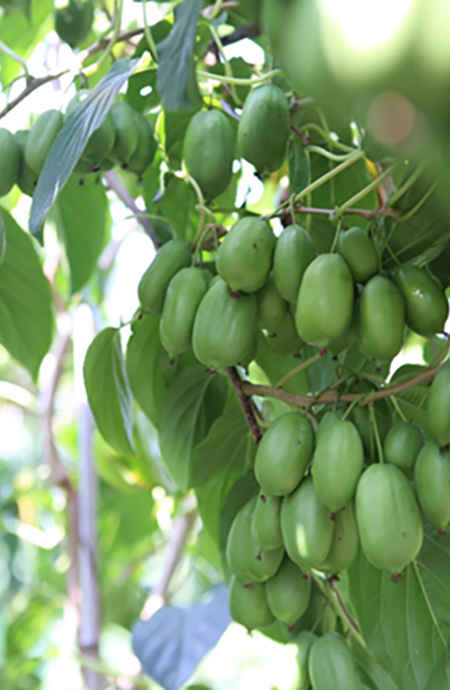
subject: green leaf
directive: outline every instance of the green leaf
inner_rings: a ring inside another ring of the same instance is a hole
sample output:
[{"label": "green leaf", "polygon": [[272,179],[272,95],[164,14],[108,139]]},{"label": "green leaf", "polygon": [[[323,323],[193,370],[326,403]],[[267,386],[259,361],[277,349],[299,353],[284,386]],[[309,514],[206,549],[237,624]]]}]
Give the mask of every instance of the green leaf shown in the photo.
[{"label": "green leaf", "polygon": [[120,330],[116,328],[107,328],[98,334],[88,349],[84,364],[84,379],[89,402],[92,411],[99,430],[105,440],[114,450],[125,455],[134,454],[132,408],[132,399],[120,342]]},{"label": "green leaf", "polygon": [[162,456],[173,478],[182,490],[186,491],[191,486],[191,468],[193,448],[204,439],[214,421],[221,413],[225,405],[227,394],[227,381],[222,375],[210,375],[202,366],[195,366],[182,371],[175,379],[164,400],[160,418],[159,435]]},{"label": "green leaf", "polygon": [[63,242],[70,270],[71,286],[72,294],[80,290],[89,280],[96,266],[104,245],[109,223],[109,205],[103,185],[97,183],[93,176],[85,179],[82,185],[76,177],[71,177],[59,196],[56,207],[58,222],[57,227]]},{"label": "green leaf", "polygon": [[[266,342],[261,334],[258,338],[258,347],[255,361],[259,368],[264,372],[270,385],[275,386],[280,379],[300,365],[303,360],[303,355],[300,359],[292,355],[285,356],[273,351]],[[301,394],[305,394],[309,392],[308,387],[307,371],[301,371],[288,380],[283,387],[290,392]]]},{"label": "green leaf", "polygon": [[202,5],[202,0],[186,0],[174,8],[174,26],[169,36],[156,46],[159,58],[158,79],[158,89],[165,107],[169,110],[177,110],[194,107],[200,100],[200,96],[197,83],[193,58],[196,38],[197,23]]},{"label": "green leaf", "polygon": [[168,110],[164,110],[163,124],[164,126],[164,149],[168,158],[171,168],[175,169],[179,169],[181,165],[183,144],[185,135],[190,121],[197,110],[191,108],[172,112]]},{"label": "green leaf", "polygon": [[[429,393],[428,381],[424,383],[404,391],[395,397],[398,406],[403,414],[409,421],[419,425],[426,433],[429,433],[429,427],[427,411],[427,401]],[[390,382],[392,385],[407,382],[428,368],[420,365],[403,365],[394,374]]]},{"label": "green leaf", "polygon": [[156,202],[152,203],[152,199],[146,198],[146,187],[144,187],[144,197],[146,201],[146,207],[150,213],[167,219],[170,223],[170,228],[176,232],[177,236],[186,239],[191,239],[195,234],[199,220],[199,213],[195,211],[195,207],[198,202],[195,194],[191,186],[185,181],[171,175],[166,176],[167,185],[163,193]]},{"label": "green leaf", "polygon": [[252,465],[256,449],[256,445],[251,435],[242,412],[240,408],[231,410],[220,417],[213,424],[207,437],[194,451],[192,466],[192,482],[197,494],[199,513],[206,528],[217,543],[219,539],[219,516],[225,504],[229,492],[238,479],[244,475]]},{"label": "green leaf", "polygon": [[155,426],[158,426],[161,407],[166,390],[166,386],[160,364],[162,349],[159,337],[160,316],[145,316],[133,324],[133,332],[128,342],[126,357],[127,369],[131,390],[138,404]]},{"label": "green leaf", "polygon": [[3,261],[0,265],[0,342],[14,358],[28,369],[35,380],[43,358],[50,348],[53,330],[52,298],[49,284],[44,274],[31,238],[23,231],[6,211],[2,210],[0,214],[3,221],[6,246]]},{"label": "green leaf", "polygon": [[289,179],[290,191],[292,195],[300,192],[307,186],[309,177],[309,163],[304,150],[304,146],[298,137],[290,137],[288,143],[288,157]]},{"label": "green leaf", "polygon": [[117,60],[109,71],[88,96],[69,116],[55,139],[40,176],[33,198],[30,215],[29,226],[31,234],[42,240],[42,224],[47,213],[55,201],[68,179],[81,155],[90,136],[103,122],[114,100],[127,78],[134,70],[137,64],[137,60]]},{"label": "green leaf", "polygon": [[400,690],[399,686],[396,685],[386,670],[371,656],[370,652],[366,650],[350,636],[350,640],[354,657],[358,665],[358,669],[362,680],[370,690]]}]

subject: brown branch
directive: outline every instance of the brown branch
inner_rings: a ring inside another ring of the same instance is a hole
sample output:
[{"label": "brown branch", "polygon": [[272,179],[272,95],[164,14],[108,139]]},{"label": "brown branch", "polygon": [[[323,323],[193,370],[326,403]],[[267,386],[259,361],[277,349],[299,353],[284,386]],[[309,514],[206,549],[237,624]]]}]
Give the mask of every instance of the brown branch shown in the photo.
[{"label": "brown branch", "polygon": [[346,605],[339,590],[335,585],[333,578],[326,578],[330,587],[335,594],[339,602],[339,604],[343,612],[350,623],[355,629],[360,634],[360,628],[358,623],[355,619],[351,614]]},{"label": "brown branch", "polygon": [[255,415],[251,399],[252,393],[247,393],[245,389],[247,385],[241,378],[236,368],[237,367],[226,367],[225,371],[231,383],[242,410],[247,423],[254,439],[257,444],[261,441],[262,435],[260,428]]}]

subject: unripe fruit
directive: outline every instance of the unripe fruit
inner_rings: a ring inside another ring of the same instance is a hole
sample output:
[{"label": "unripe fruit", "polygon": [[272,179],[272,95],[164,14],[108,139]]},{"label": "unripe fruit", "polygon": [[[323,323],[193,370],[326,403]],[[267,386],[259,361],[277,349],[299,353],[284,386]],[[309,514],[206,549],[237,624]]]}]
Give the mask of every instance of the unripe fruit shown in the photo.
[{"label": "unripe fruit", "polygon": [[266,282],[262,288],[258,291],[256,295],[258,302],[258,323],[260,327],[272,332],[276,330],[286,315],[288,310],[287,304],[277,290],[272,273],[270,273]]},{"label": "unripe fruit", "polygon": [[33,196],[37,181],[37,175],[30,169],[25,160],[25,150],[26,144],[29,134],[29,130],[22,130],[15,133],[14,137],[19,147],[20,153],[20,163],[17,184],[22,193],[26,194],[29,196]]},{"label": "unripe fruit", "polygon": [[446,365],[443,369],[440,370],[434,379],[430,389],[427,406],[427,411],[429,427],[431,432],[441,447],[450,443],[450,366]]},{"label": "unripe fruit", "polygon": [[188,350],[191,346],[192,333],[196,314],[201,301],[207,291],[205,280],[201,272],[198,268],[191,267],[182,269],[173,277],[168,286],[163,309],[162,317],[160,323],[160,335],[162,344],[172,358]]},{"label": "unripe fruit", "polygon": [[206,201],[210,201],[224,192],[230,184],[232,177],[232,166],[234,158],[234,133],[233,128],[226,115],[218,109],[200,111],[194,115],[189,124],[186,132],[183,147],[183,158],[188,174],[198,183]]},{"label": "unripe fruit", "polygon": [[354,288],[350,271],[343,259],[337,254],[321,254],[309,265],[304,274],[299,293],[296,314],[296,327],[301,338],[307,342],[311,342],[323,347],[342,335],[349,326],[352,318],[354,295]]},{"label": "unripe fruit", "polygon": [[308,630],[315,629],[319,635],[336,630],[337,618],[334,609],[331,605],[329,599],[326,598],[314,580],[311,581],[311,591],[310,602],[305,613],[297,623],[301,629]]},{"label": "unripe fruit", "polygon": [[257,322],[257,305],[255,295],[240,294],[233,296],[225,282],[221,280],[210,288],[201,302],[195,319],[192,342],[194,353],[197,359],[208,368],[215,369],[227,366],[232,366],[244,362],[255,349]]},{"label": "unripe fruit", "polygon": [[420,452],[415,466],[414,477],[419,502],[427,518],[439,528],[445,529],[450,521],[450,452],[439,449],[436,441],[432,440],[427,442]]},{"label": "unripe fruit", "polygon": [[305,472],[312,455],[314,444],[314,436],[311,424],[305,416],[298,412],[292,412],[280,416],[272,423],[259,444],[255,462],[255,474],[264,494],[282,496],[290,493],[297,487]]},{"label": "unripe fruit", "polygon": [[92,26],[94,14],[94,5],[92,0],[70,0],[62,7],[57,7],[54,12],[55,30],[62,41],[66,42],[73,48],[80,44],[87,38]]},{"label": "unripe fruit", "polygon": [[370,563],[380,569],[398,573],[416,557],[422,545],[423,528],[417,503],[409,482],[401,470],[391,464],[373,464],[363,474],[358,485],[356,496],[356,516],[362,550]]},{"label": "unripe fruit", "polygon": [[390,361],[400,350],[403,344],[404,324],[404,304],[403,299],[397,287],[387,278],[380,276],[375,276],[366,285],[361,296],[359,312],[359,344],[366,356],[378,358],[382,361]]},{"label": "unripe fruit", "polygon": [[316,447],[318,446],[322,439],[331,429],[336,423],[341,421],[341,416],[338,412],[332,411],[327,411],[321,420],[317,431],[316,438]]},{"label": "unripe fruit", "polygon": [[296,657],[298,672],[296,681],[295,690],[309,690],[310,686],[310,680],[308,666],[309,655],[312,644],[317,640],[317,636],[313,633],[305,630],[300,633],[294,641],[297,647],[297,653]]},{"label": "unripe fruit", "polygon": [[233,574],[243,583],[249,583],[254,581],[254,577],[251,574],[248,566],[252,551],[253,541],[250,530],[252,513],[255,505],[252,499],[240,509],[233,521],[227,538],[226,551],[226,559],[228,566]]},{"label": "unripe fruit", "polygon": [[311,589],[311,577],[304,574],[300,568],[287,557],[285,557],[284,561],[276,574],[266,582],[266,595],[270,610],[277,619],[288,625],[293,625],[305,612],[309,604]]},{"label": "unripe fruit", "polygon": [[357,336],[357,320],[356,315],[358,307],[356,303],[350,324],[343,334],[330,342],[327,346],[327,350],[333,355],[337,355],[352,346]]},{"label": "unripe fruit", "polygon": [[275,237],[272,230],[267,223],[256,217],[247,217],[238,221],[227,234],[219,250],[217,257],[217,269],[219,274],[226,282],[233,291],[254,292],[262,288],[268,277],[272,262],[272,258],[275,245]]},{"label": "unripe fruit", "polygon": [[265,590],[265,585],[260,583],[256,583],[249,585],[242,584],[234,575],[230,581],[229,598],[229,605],[230,613],[234,621],[238,622],[250,631],[256,628],[263,628],[269,626],[275,619],[268,606]]},{"label": "unripe fruit", "polygon": [[333,536],[334,524],[330,516],[330,511],[319,501],[315,493],[312,478],[305,478],[294,492],[283,499],[281,514],[281,522],[284,544],[289,557],[305,571],[311,568],[318,568],[325,559],[330,550]]},{"label": "unripe fruit", "polygon": [[350,649],[340,634],[331,632],[317,639],[312,645],[309,656],[309,673],[313,689],[318,690],[361,690],[361,683],[354,658]]},{"label": "unripe fruit", "polygon": [[258,544],[264,549],[275,549],[281,547],[283,543],[281,528],[281,498],[274,496],[266,496],[262,494],[258,497],[251,519],[251,533],[254,540]]},{"label": "unripe fruit", "polygon": [[13,135],[6,129],[0,127],[0,158],[1,162],[0,171],[0,196],[4,196],[9,193],[18,180],[21,160],[21,152],[18,144]]},{"label": "unripe fruit", "polygon": [[412,330],[421,335],[428,336],[442,332],[449,312],[449,303],[441,286],[435,278],[424,269],[410,265],[406,265],[399,268],[395,275],[395,281],[401,293],[405,303],[405,322]]},{"label": "unripe fruit", "polygon": [[319,569],[324,572],[330,574],[336,574],[350,566],[357,555],[359,542],[358,537],[358,532],[352,504],[349,504],[335,515],[333,540],[330,550],[325,560],[321,565]]},{"label": "unripe fruit", "polygon": [[241,156],[254,165],[259,172],[273,172],[279,169],[284,161],[289,133],[289,104],[283,92],[276,85],[266,84],[251,91],[246,99],[238,128],[238,145]]},{"label": "unripe fruit", "polygon": [[141,306],[143,311],[152,314],[158,314],[162,312],[165,297],[168,286],[173,277],[183,268],[188,266],[191,261],[191,255],[188,243],[180,239],[176,239],[168,242],[159,249],[153,261],[143,275],[138,286],[138,294]]},{"label": "unripe fruit", "polygon": [[25,150],[25,160],[30,169],[38,175],[41,173],[48,155],[56,137],[63,125],[64,121],[64,117],[59,111],[53,110],[48,110],[39,116],[31,128],[27,140]]},{"label": "unripe fruit", "polygon": [[285,355],[290,355],[297,354],[305,344],[297,333],[293,316],[289,313],[287,313],[275,331],[268,334],[266,338],[269,347],[276,352]]},{"label": "unripe fruit", "polygon": [[374,243],[367,232],[357,226],[341,233],[339,237],[338,248],[339,252],[346,262],[351,272],[355,282],[365,283],[378,272],[378,259]]},{"label": "unripe fruit", "polygon": [[155,155],[157,148],[156,139],[155,141],[153,126],[145,116],[136,111],[134,115],[139,136],[138,146],[135,152],[131,157],[128,163],[128,170],[141,177],[145,171],[151,164]]},{"label": "unripe fruit", "polygon": [[352,422],[346,421],[337,421],[329,430],[317,446],[313,458],[312,469],[314,488],[319,500],[333,512],[340,510],[350,503],[354,496],[357,484],[362,471],[364,460],[363,444],[356,428]]},{"label": "unripe fruit", "polygon": [[115,142],[113,148],[110,153],[110,156],[121,164],[126,166],[137,149],[139,144],[139,130],[136,125],[134,109],[125,101],[120,101],[113,104],[110,110],[110,114],[115,128]]},{"label": "unripe fruit", "polygon": [[424,442],[422,430],[417,425],[408,422],[400,421],[392,426],[389,430],[384,441],[384,452],[386,462],[396,465],[400,469],[408,476],[412,477],[416,460],[420,450]]},{"label": "unripe fruit", "polygon": [[296,304],[299,294],[300,284],[306,269],[309,265],[316,257],[316,250],[313,242],[308,232],[303,227],[296,225],[291,225],[283,230],[277,241],[274,256],[274,279],[278,291],[283,298],[292,304]]},{"label": "unripe fruit", "polygon": [[[116,132],[111,115],[109,112],[101,125],[92,133],[86,145],[81,158],[77,165],[85,161],[90,167],[95,166],[100,166],[103,162],[112,152],[116,139]],[[67,117],[86,99],[90,92],[87,88],[78,91],[68,104],[66,112]],[[111,160],[111,168],[115,166],[115,162]]]}]

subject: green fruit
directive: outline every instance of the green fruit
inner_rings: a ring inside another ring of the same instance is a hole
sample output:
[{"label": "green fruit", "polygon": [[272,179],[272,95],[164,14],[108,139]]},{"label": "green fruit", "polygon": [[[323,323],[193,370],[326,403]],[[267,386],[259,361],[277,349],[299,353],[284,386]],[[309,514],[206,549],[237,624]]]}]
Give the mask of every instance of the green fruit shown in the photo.
[{"label": "green fruit", "polygon": [[307,609],[305,613],[298,622],[299,629],[308,630],[314,629],[321,634],[335,630],[337,621],[336,616],[333,616],[334,610],[329,601],[324,595],[317,584],[312,579],[310,601]]},{"label": "green fruit", "polygon": [[333,540],[330,550],[324,562],[320,565],[320,570],[326,573],[332,574],[336,574],[348,568],[354,560],[358,551],[358,532],[352,504],[349,504],[335,515]]},{"label": "green fruit", "polygon": [[407,476],[412,477],[414,471],[414,467],[418,454],[424,443],[423,432],[417,425],[408,422],[400,421],[394,424],[389,430],[384,441],[384,452],[386,462],[390,463],[400,468]]},{"label": "green fruit", "polygon": [[334,524],[330,516],[330,512],[319,500],[315,492],[312,479],[306,477],[295,491],[283,499],[281,514],[281,522],[284,544],[289,557],[305,571],[311,568],[319,568],[320,564],[324,562],[330,550],[333,538]]},{"label": "green fruit", "polygon": [[430,389],[427,406],[427,412],[429,428],[431,432],[441,447],[450,443],[450,366],[447,365],[440,370],[434,379]]},{"label": "green fruit", "polygon": [[281,498],[274,496],[268,496],[261,494],[256,503],[251,520],[251,534],[256,543],[260,545],[263,549],[275,549],[283,546],[283,539],[281,529]]},{"label": "green fruit", "polygon": [[140,138],[140,132],[136,124],[134,109],[125,101],[120,101],[113,104],[110,110],[110,114],[115,128],[115,142],[112,150],[110,156],[126,167],[138,147]]},{"label": "green fruit", "polygon": [[195,316],[201,301],[207,291],[205,280],[200,270],[196,268],[182,268],[171,280],[167,289],[160,325],[160,336],[162,344],[172,359],[178,355],[190,349]]},{"label": "green fruit", "polygon": [[206,201],[210,201],[224,192],[230,184],[232,177],[232,166],[234,158],[234,133],[233,128],[226,115],[218,109],[200,111],[194,115],[189,124],[186,132],[183,147],[183,158],[188,174],[198,183]]},{"label": "green fruit", "polygon": [[311,342],[323,347],[342,335],[350,325],[352,317],[354,294],[354,290],[352,278],[350,271],[343,259],[337,254],[321,254],[309,265],[304,274],[299,293],[296,314],[296,327],[301,338],[307,342]]},{"label": "green fruit", "polygon": [[268,334],[266,340],[271,349],[283,355],[288,355],[297,354],[305,344],[297,333],[293,316],[289,313],[287,313],[275,331]]},{"label": "green fruit", "polygon": [[288,625],[293,625],[305,612],[309,604],[311,589],[311,577],[303,573],[301,569],[287,557],[286,557],[278,571],[266,584],[266,595],[270,610],[277,619]]},{"label": "green fruit", "polygon": [[374,243],[367,232],[358,227],[355,227],[340,233],[338,247],[338,251],[346,262],[352,274],[354,281],[360,283],[365,283],[378,272],[378,259]]},{"label": "green fruit", "polygon": [[33,196],[37,182],[37,175],[30,169],[25,160],[25,150],[26,144],[29,134],[29,130],[22,130],[15,133],[14,137],[19,147],[20,153],[20,163],[17,184],[20,190],[25,194],[29,196]]},{"label": "green fruit", "polygon": [[230,584],[229,595],[229,608],[232,618],[250,631],[256,628],[263,628],[269,626],[275,620],[269,608],[265,592],[265,585],[260,583],[256,583],[248,585],[241,583],[236,577],[232,577]]},{"label": "green fruit", "polygon": [[30,169],[38,175],[41,173],[48,155],[56,137],[63,125],[64,121],[64,117],[59,111],[53,110],[48,110],[40,115],[35,122],[30,130],[25,149],[25,160]]},{"label": "green fruit", "polygon": [[249,570],[252,580],[259,582],[265,582],[274,577],[280,567],[285,553],[283,546],[276,549],[265,550],[261,549],[252,539],[253,550],[250,552],[249,565]]},{"label": "green fruit", "polygon": [[334,411],[327,411],[321,420],[317,431],[316,440],[316,448],[324,437],[332,428],[337,423],[341,421],[341,415]]},{"label": "green fruit", "polygon": [[361,690],[361,683],[354,658],[350,649],[342,636],[334,632],[330,632],[316,640],[310,648],[308,667],[313,690]]},{"label": "green fruit", "polygon": [[[85,161],[91,167],[95,165],[99,165],[109,156],[113,149],[116,139],[116,130],[110,113],[108,113],[105,119],[99,127],[93,132],[88,141],[83,152],[81,162]],[[78,106],[89,96],[90,92],[87,88],[78,91],[68,104],[66,111],[66,117],[75,111]],[[111,168],[114,167],[115,162],[111,161]]]},{"label": "green fruit", "polygon": [[94,5],[92,0],[69,0],[64,6],[55,8],[54,14],[55,30],[62,41],[66,42],[73,48],[80,44],[87,38],[92,26],[94,14]]},{"label": "green fruit", "polygon": [[254,468],[255,474],[264,494],[279,496],[283,496],[290,493],[297,487],[305,472],[312,455],[314,444],[314,436],[311,424],[307,418],[299,412],[291,412],[278,417],[269,427],[258,446]]},{"label": "green fruit", "polygon": [[141,177],[147,168],[152,162],[157,149],[157,144],[154,135],[153,126],[145,116],[136,111],[134,115],[139,136],[139,141],[138,146],[135,152],[131,157],[128,163],[128,170],[136,174]]},{"label": "green fruit", "polygon": [[257,305],[255,295],[243,295],[233,296],[225,282],[220,280],[208,291],[200,304],[194,324],[193,337],[192,341],[194,353],[197,359],[208,368],[217,369],[221,367],[232,366],[246,361],[250,354],[255,351],[255,347],[257,323]]},{"label": "green fruit", "polygon": [[191,262],[191,255],[188,243],[181,239],[177,239],[168,242],[159,249],[153,261],[143,275],[138,286],[138,295],[142,310],[147,313],[158,314],[162,312],[166,292],[169,284],[173,277],[183,268],[188,266]]},{"label": "green fruit", "polygon": [[360,302],[358,330],[360,347],[367,356],[377,358],[383,361],[389,361],[399,352],[403,344],[404,326],[404,303],[401,294],[396,286],[387,278],[380,276],[376,276],[368,282],[363,291]]},{"label": "green fruit", "polygon": [[438,281],[424,269],[410,265],[404,265],[397,271],[394,278],[405,302],[405,322],[412,330],[421,335],[428,336],[442,332],[449,312],[449,304],[444,291]]},{"label": "green fruit", "polygon": [[294,641],[297,647],[297,652],[296,659],[298,668],[298,672],[295,686],[295,690],[308,690],[310,687],[310,682],[308,666],[309,655],[312,644],[317,640],[317,636],[313,633],[309,631],[302,631]]},{"label": "green fruit", "polygon": [[356,304],[355,307],[350,324],[346,330],[337,338],[333,340],[328,344],[327,349],[331,354],[336,356],[350,347],[355,342],[357,335],[357,320],[356,316],[358,308]]},{"label": "green fruit", "polygon": [[358,485],[356,496],[356,516],[362,550],[370,563],[380,569],[398,573],[416,557],[422,545],[423,528],[417,503],[409,482],[401,470],[390,464],[373,464],[363,474]]},{"label": "green fruit", "polygon": [[272,230],[267,223],[256,217],[247,217],[238,221],[227,234],[219,250],[217,257],[217,269],[219,274],[227,283],[233,291],[254,292],[262,288],[268,277],[271,266],[275,243],[275,237]]},{"label": "green fruit", "polygon": [[1,161],[0,174],[0,196],[4,196],[9,193],[18,180],[21,160],[21,150],[14,136],[6,129],[0,127],[0,157]]},{"label": "green fruit", "polygon": [[251,91],[246,99],[238,128],[238,146],[242,157],[254,165],[259,172],[273,172],[279,169],[284,161],[290,125],[289,104],[283,92],[277,86],[266,84]]},{"label": "green fruit", "polygon": [[431,440],[427,442],[420,452],[415,466],[414,479],[420,504],[427,518],[439,528],[445,529],[450,521],[450,453],[440,449],[435,441]]},{"label": "green fruit", "polygon": [[317,497],[330,511],[335,512],[343,508],[350,503],[354,496],[360,475],[363,469],[364,457],[363,445],[357,429],[351,421],[339,421],[334,423],[323,437],[317,446],[313,457],[312,470],[314,487]]},{"label": "green fruit", "polygon": [[272,332],[276,331],[278,327],[287,313],[287,304],[280,295],[275,285],[273,274],[270,273],[264,286],[259,290],[256,295],[258,302],[258,323],[260,327]]},{"label": "green fruit", "polygon": [[233,521],[228,535],[226,547],[226,559],[228,566],[233,574],[243,583],[253,582],[254,578],[251,574],[249,568],[249,562],[253,549],[253,545],[254,541],[251,535],[251,520],[255,502],[252,500],[243,506],[236,516]]},{"label": "green fruit", "polygon": [[284,299],[293,304],[297,304],[301,280],[306,269],[309,265],[316,257],[316,252],[314,244],[309,234],[304,228],[297,225],[291,225],[283,230],[277,241],[274,256],[274,277],[276,286],[279,293]]}]

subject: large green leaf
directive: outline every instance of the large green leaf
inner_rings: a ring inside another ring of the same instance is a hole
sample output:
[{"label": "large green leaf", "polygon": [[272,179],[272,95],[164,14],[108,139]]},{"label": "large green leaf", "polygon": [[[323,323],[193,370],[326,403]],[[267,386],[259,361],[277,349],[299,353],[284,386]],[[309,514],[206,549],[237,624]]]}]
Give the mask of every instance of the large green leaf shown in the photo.
[{"label": "large green leaf", "polygon": [[115,328],[107,328],[99,333],[89,347],[84,364],[84,379],[89,402],[92,411],[99,430],[106,442],[119,453],[126,455],[134,453],[133,432],[132,399],[120,342],[120,330]]},{"label": "large green leaf", "polygon": [[32,376],[36,378],[42,359],[49,349],[51,344],[53,328],[53,321],[51,291],[31,239],[5,210],[0,215],[3,219],[6,245],[3,261],[0,265],[0,342],[12,356],[29,370]]},{"label": "large green leaf", "polygon": [[146,201],[146,207],[148,211],[158,217],[167,219],[170,229],[179,237],[189,239],[193,237],[198,226],[198,221],[199,217],[198,212],[194,210],[197,203],[195,194],[191,186],[184,181],[174,176],[168,175],[166,181],[166,187],[163,194],[153,203],[151,197],[147,194],[148,186],[144,185],[144,197]]},{"label": "large green leaf", "polygon": [[56,207],[58,223],[58,230],[63,242],[70,270],[71,286],[72,293],[79,291],[89,280],[96,266],[104,245],[109,223],[109,205],[103,185],[97,184],[94,177],[87,177],[81,186],[77,178],[71,177],[59,196]]},{"label": "large green leaf", "polygon": [[219,539],[219,517],[224,506],[230,490],[239,478],[243,476],[251,467],[256,450],[256,445],[250,433],[241,409],[234,409],[219,417],[213,424],[207,437],[194,451],[192,467],[192,482],[197,494],[199,511],[201,517],[206,528],[217,543]]},{"label": "large green leaf", "polygon": [[187,490],[191,484],[191,470],[192,454],[194,447],[204,439],[214,421],[222,412],[226,401],[227,393],[227,386],[226,379],[220,375],[210,375],[200,365],[183,370],[175,379],[164,400],[160,416],[159,437],[163,458],[172,476],[182,490]]},{"label": "large green leaf", "polygon": [[[273,351],[267,343],[261,334],[258,339],[258,347],[255,361],[258,366],[264,373],[270,385],[275,386],[280,379],[300,365],[304,360],[303,354],[300,358],[292,355],[283,355]],[[293,376],[282,386],[287,390],[294,393],[303,394],[309,393],[307,372],[303,370]]]},{"label": "large green leaf", "polygon": [[399,686],[394,683],[387,670],[382,667],[374,658],[369,651],[365,649],[357,642],[351,638],[350,640],[354,656],[357,662],[360,675],[364,685],[372,690],[400,690]]}]

